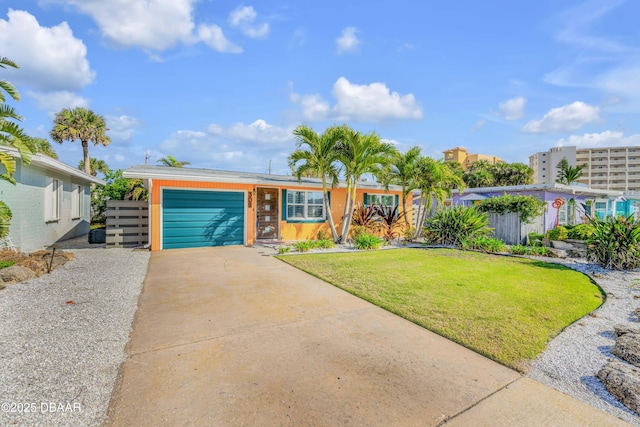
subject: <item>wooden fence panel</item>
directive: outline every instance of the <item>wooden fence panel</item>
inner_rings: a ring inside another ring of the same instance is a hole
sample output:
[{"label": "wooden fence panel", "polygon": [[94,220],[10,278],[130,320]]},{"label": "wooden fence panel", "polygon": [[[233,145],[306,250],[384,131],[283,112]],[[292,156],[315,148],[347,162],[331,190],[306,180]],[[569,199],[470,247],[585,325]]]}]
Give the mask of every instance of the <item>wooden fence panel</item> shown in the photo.
[{"label": "wooden fence panel", "polygon": [[523,238],[522,233],[522,229],[519,214],[517,213],[507,213],[505,214],[489,213],[489,221],[490,227],[494,229],[493,232],[493,236],[505,242],[506,244],[513,245],[521,243]]},{"label": "wooden fence panel", "polygon": [[106,242],[108,248],[119,247],[131,247],[142,246],[148,243],[148,201],[127,201],[111,200],[107,202],[107,210],[106,215],[107,219]]}]

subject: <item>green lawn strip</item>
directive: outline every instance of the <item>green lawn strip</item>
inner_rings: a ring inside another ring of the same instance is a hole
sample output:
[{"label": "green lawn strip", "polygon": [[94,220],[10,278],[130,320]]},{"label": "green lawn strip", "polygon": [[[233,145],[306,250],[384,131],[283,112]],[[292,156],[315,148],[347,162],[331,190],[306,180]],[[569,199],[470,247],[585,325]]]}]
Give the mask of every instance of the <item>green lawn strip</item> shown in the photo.
[{"label": "green lawn strip", "polygon": [[499,256],[445,249],[399,249],[386,251],[300,255],[279,257],[279,259],[347,291],[508,366],[524,371],[530,361],[545,349],[547,342],[567,326],[600,306],[603,300],[602,292],[587,276],[562,266],[528,259]]}]

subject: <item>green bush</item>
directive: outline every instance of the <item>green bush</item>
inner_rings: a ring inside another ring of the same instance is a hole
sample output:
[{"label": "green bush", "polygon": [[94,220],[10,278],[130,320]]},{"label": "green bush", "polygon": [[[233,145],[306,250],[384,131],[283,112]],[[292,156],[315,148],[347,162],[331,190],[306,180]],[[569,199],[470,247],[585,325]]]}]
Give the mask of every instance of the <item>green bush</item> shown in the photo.
[{"label": "green bush", "polygon": [[367,233],[363,233],[354,239],[354,243],[356,248],[360,250],[375,250],[379,249],[382,243],[382,239],[376,236]]},{"label": "green bush", "polygon": [[449,208],[443,209],[425,221],[424,233],[426,242],[438,244],[461,246],[463,241],[483,236],[488,236],[491,232],[489,225],[488,214],[480,212],[473,207],[468,207],[457,206]]},{"label": "green bush", "polygon": [[497,253],[504,252],[505,249],[505,245],[503,241],[499,239],[490,237],[480,236],[476,238],[464,240],[462,243],[462,249],[467,250],[477,250],[489,253]]},{"label": "green bush", "polygon": [[367,234],[367,228],[364,226],[356,225],[352,225],[350,229],[350,234],[351,238],[355,241],[359,236],[363,234]]},{"label": "green bush", "polygon": [[586,240],[590,238],[593,234],[595,230],[593,226],[589,224],[578,224],[568,231],[568,238],[578,240]]},{"label": "green bush", "polygon": [[567,229],[563,226],[558,226],[553,229],[547,231],[547,237],[549,240],[562,241],[567,239],[568,233]]},{"label": "green bush", "polygon": [[295,243],[293,247],[294,247],[296,251],[301,252],[307,252],[311,249],[313,248],[313,242],[311,241],[300,241]]},{"label": "green bush", "polygon": [[0,261],[0,269],[6,268],[11,266],[15,264],[15,262],[13,261]]},{"label": "green bush", "polygon": [[530,244],[534,245],[535,244],[541,244],[544,237],[544,234],[542,234],[533,232],[528,234]]},{"label": "green bush", "polygon": [[589,217],[590,222],[594,228],[593,234],[585,241],[588,245],[588,255],[591,260],[595,261],[605,268],[625,270],[630,270],[640,267],[640,223],[632,214],[627,217],[621,216],[618,217],[610,216],[603,220],[596,217]]},{"label": "green bush", "polygon": [[495,197],[491,197],[483,200],[478,206],[478,210],[482,212],[491,212],[501,214],[512,212],[519,213],[521,222],[528,223],[538,216],[542,215],[545,204],[540,198],[535,196],[515,195],[504,194],[503,196]]},{"label": "green bush", "polygon": [[334,241],[329,238],[330,239],[320,239],[312,242],[312,244],[313,248],[322,249],[328,249],[336,247]]},{"label": "green bush", "polygon": [[283,255],[281,254],[285,254],[291,251],[291,247],[289,246],[282,246],[278,248],[278,254]]},{"label": "green bush", "polygon": [[515,255],[524,255],[545,256],[549,256],[550,254],[549,250],[543,246],[531,246],[515,245],[510,248],[511,253]]}]

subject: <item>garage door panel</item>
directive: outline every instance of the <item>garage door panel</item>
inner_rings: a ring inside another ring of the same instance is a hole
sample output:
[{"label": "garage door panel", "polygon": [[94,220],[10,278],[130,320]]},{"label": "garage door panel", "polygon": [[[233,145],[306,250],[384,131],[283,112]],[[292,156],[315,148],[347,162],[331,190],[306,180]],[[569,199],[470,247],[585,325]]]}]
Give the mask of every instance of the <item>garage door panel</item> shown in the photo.
[{"label": "garage door panel", "polygon": [[163,249],[192,247],[238,245],[244,243],[245,225],[244,192],[178,190],[171,189],[163,191],[162,221],[163,233]]}]

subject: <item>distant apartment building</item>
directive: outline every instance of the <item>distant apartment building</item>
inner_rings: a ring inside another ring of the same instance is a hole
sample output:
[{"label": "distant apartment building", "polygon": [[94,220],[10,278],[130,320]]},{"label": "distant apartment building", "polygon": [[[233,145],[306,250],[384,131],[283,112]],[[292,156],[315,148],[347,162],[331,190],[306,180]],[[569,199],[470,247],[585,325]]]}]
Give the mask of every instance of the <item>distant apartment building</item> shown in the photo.
[{"label": "distant apartment building", "polygon": [[449,150],[444,151],[444,161],[453,161],[458,163],[462,165],[463,170],[467,170],[475,162],[481,160],[488,161],[490,164],[503,163],[505,162],[499,157],[481,154],[472,154],[468,153],[467,149],[460,147],[456,147]]},{"label": "distant apartment building", "polygon": [[586,185],[593,189],[614,190],[629,193],[640,193],[640,146],[629,146],[627,147],[604,147],[592,148],[558,147],[553,148],[547,152],[540,152],[530,156],[530,165],[534,170],[535,183],[550,183],[555,182],[557,174],[557,164],[565,157],[571,166],[586,164],[582,177],[578,182]]}]

